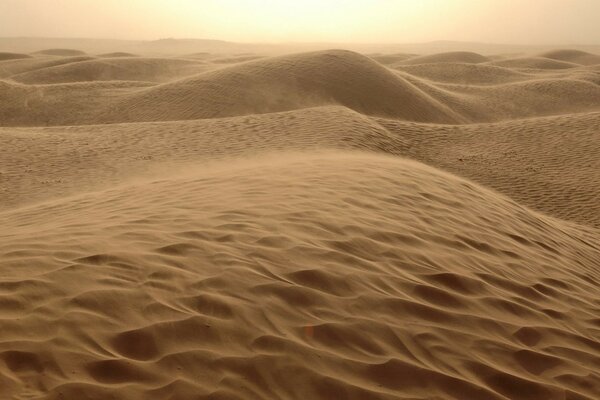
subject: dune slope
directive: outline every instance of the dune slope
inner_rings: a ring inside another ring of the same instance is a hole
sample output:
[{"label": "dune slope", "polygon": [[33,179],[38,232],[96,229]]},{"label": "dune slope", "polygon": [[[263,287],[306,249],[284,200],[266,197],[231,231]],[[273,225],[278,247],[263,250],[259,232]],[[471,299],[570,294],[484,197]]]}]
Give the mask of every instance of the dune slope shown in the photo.
[{"label": "dune slope", "polygon": [[449,399],[593,399],[599,397],[598,288],[600,283],[598,233],[582,233],[567,224],[534,213],[493,192],[421,164],[396,158],[340,152],[310,157],[281,154],[280,160],[259,160],[190,172],[188,176],[137,185],[3,213],[4,227],[0,243],[3,330],[0,345],[0,386],[3,396],[17,398],[226,398],[287,399],[340,397],[362,399],[440,398]]},{"label": "dune slope", "polygon": [[400,62],[400,64],[412,65],[417,64],[440,63],[465,63],[476,64],[488,61],[490,60],[486,57],[476,53],[470,52],[456,51],[458,52],[449,52],[413,57]]},{"label": "dune slope", "polygon": [[116,58],[104,58],[65,64],[35,70],[11,76],[11,79],[21,83],[36,84],[65,83],[75,82],[120,80],[131,81],[154,81],[158,82],[172,79],[201,72],[204,68],[200,63],[187,60],[133,57],[120,57]]},{"label": "dune slope", "polygon": [[367,57],[349,51],[333,50],[266,59],[241,64],[170,83],[133,94],[115,105],[104,119],[109,122],[169,120],[211,118],[246,114],[272,112],[330,104],[343,105],[363,113],[418,121],[439,122],[456,122],[461,119],[447,107]]}]

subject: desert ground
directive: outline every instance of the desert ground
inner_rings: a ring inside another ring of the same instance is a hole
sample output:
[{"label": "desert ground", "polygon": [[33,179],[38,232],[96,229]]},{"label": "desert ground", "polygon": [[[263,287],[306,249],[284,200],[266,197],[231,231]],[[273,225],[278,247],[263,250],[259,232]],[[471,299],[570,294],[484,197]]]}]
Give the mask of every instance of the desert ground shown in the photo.
[{"label": "desert ground", "polygon": [[319,399],[600,400],[600,54],[578,49],[555,49],[453,48],[411,47],[406,52],[328,49],[233,48],[214,42],[204,51],[190,52],[186,43],[162,42],[159,48],[54,48],[33,43],[0,41],[0,399]]}]

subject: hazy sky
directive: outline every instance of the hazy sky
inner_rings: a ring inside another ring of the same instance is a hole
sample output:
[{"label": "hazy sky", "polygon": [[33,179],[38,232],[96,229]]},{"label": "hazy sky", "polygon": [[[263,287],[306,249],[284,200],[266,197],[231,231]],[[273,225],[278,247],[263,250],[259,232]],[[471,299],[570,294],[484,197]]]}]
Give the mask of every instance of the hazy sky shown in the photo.
[{"label": "hazy sky", "polygon": [[537,44],[600,44],[600,0],[0,0],[0,36],[88,37],[133,39],[184,38],[209,38],[248,42],[253,41],[279,42],[284,41],[389,42],[418,42],[436,40],[451,40]]}]

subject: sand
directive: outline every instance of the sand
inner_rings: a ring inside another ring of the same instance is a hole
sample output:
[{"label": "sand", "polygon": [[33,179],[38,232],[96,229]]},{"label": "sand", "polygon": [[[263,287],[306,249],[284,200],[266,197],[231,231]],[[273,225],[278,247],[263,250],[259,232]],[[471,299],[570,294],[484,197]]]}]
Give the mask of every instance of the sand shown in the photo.
[{"label": "sand", "polygon": [[13,399],[590,399],[600,399],[600,72],[598,56],[575,49],[503,55],[458,51],[419,55],[400,51],[367,55],[345,50],[323,50],[281,55],[232,51],[191,53],[188,43],[170,43],[181,50],[180,56],[158,56],[140,51],[57,49],[46,51],[6,48],[0,70],[0,398]]}]

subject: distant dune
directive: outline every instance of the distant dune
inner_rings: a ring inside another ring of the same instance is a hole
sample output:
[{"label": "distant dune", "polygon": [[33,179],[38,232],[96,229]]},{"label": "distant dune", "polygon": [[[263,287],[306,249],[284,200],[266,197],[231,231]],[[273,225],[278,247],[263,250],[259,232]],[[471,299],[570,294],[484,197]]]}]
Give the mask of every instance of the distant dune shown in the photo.
[{"label": "distant dune", "polygon": [[[417,52],[412,46],[387,52],[369,47],[368,56],[350,50],[323,50],[273,56],[284,47],[212,41],[166,39],[154,42],[20,39],[1,40],[0,84],[0,399],[283,399],[598,400],[600,394],[600,57],[583,49],[514,51],[472,44],[457,52],[455,43],[432,42]],[[93,57],[76,50],[52,50],[26,55],[39,48],[81,48]]]},{"label": "distant dune", "polygon": [[542,57],[525,57],[521,58],[507,59],[495,61],[489,64],[510,68],[539,69],[564,69],[575,68],[581,66],[574,63],[565,61]]},{"label": "distant dune", "polygon": [[106,53],[98,55],[98,57],[110,58],[121,57],[136,57],[137,55],[131,53],[123,52],[114,52],[110,53]]},{"label": "distant dune", "polygon": [[541,55],[544,57],[561,61],[570,62],[583,65],[589,65],[600,64],[600,55],[592,54],[582,51],[576,50],[567,49],[563,50],[558,50],[547,52]]},{"label": "distant dune", "polygon": [[12,60],[19,59],[24,59],[31,58],[31,56],[26,54],[16,53],[4,52],[0,52],[0,61]]},{"label": "distant dune", "polygon": [[[600,110],[600,75],[591,66],[574,68],[572,72],[549,75],[546,70],[501,68],[496,65],[445,62],[396,66],[390,69],[365,56],[350,51],[330,50],[222,64],[219,58],[210,57],[204,60],[142,57],[105,59],[66,57],[59,59],[17,60],[0,63],[0,72],[5,76],[7,89],[1,96],[6,100],[0,107],[0,126],[86,124],[203,119],[276,112],[317,106],[336,105],[344,106],[366,115],[429,123],[491,122],[563,113],[587,112]],[[81,102],[81,98],[89,98],[89,90],[93,90],[93,99]],[[68,113],[57,112],[58,108],[72,110]],[[15,82],[32,84],[28,86],[15,86]],[[89,82],[94,85],[71,84]],[[560,61],[545,59],[552,64]],[[115,86],[114,80],[124,81]]]},{"label": "distant dune", "polygon": [[386,65],[391,65],[416,57],[416,55],[412,54],[370,54],[369,57],[381,64]]},{"label": "distant dune", "polygon": [[75,57],[62,57],[58,58],[52,57],[38,57],[0,62],[0,78],[9,78],[18,74],[22,73],[65,64],[83,61],[87,61],[95,58],[88,56],[77,56]]},{"label": "distant dune", "polygon": [[447,52],[449,53],[444,53],[413,57],[402,61],[403,64],[412,65],[417,64],[440,63],[450,62],[455,63],[464,63],[475,64],[489,61],[488,58],[479,54],[470,52]]},{"label": "distant dune", "polygon": [[458,122],[460,118],[445,106],[367,57],[352,52],[336,50],[277,57],[238,65],[141,91],[116,104],[103,120],[112,122],[212,118],[257,113],[275,112],[312,106],[334,104],[343,105],[365,114],[394,117],[417,121],[440,122]]},{"label": "distant dune", "polygon": [[506,68],[483,64],[455,63],[447,63],[436,63],[412,65],[393,65],[395,69],[406,72],[412,75],[438,82],[453,83],[471,85],[494,85],[531,79],[534,77],[529,75]]},{"label": "distant dune", "polygon": [[37,84],[81,82],[92,81],[108,81],[115,80],[148,81],[158,82],[173,79],[182,75],[190,75],[201,72],[204,68],[201,64],[187,60],[132,57],[120,57],[111,59],[107,58],[89,60],[48,67],[15,75],[10,78],[20,83]]},{"label": "distant dune", "polygon": [[44,49],[46,50],[41,50],[34,53],[37,54],[52,55],[57,56],[76,56],[85,55],[86,53],[82,51],[73,49]]}]

